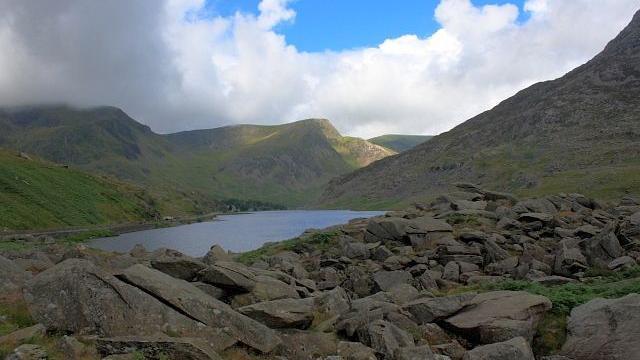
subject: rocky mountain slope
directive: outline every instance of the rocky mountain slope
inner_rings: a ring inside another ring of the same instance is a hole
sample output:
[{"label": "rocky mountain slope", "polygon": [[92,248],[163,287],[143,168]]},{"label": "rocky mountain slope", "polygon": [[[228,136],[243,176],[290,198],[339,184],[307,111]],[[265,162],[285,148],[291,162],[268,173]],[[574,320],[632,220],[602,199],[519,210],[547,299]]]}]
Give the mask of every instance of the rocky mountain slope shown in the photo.
[{"label": "rocky mountain slope", "polygon": [[47,162],[18,153],[0,150],[0,235],[3,230],[40,229],[59,227],[94,225],[113,223],[135,222],[155,219],[157,211],[150,196],[140,188],[117,181],[111,178],[95,176],[81,171],[65,168],[57,164]]},{"label": "rocky mountain slope", "polygon": [[74,109],[64,105],[0,109],[0,146],[38,155],[51,161],[77,166],[85,170],[108,174],[148,187],[160,201],[164,213],[207,211],[211,203],[221,199],[235,205],[250,201],[266,202],[283,206],[302,206],[316,198],[327,181],[333,177],[347,173],[395,152],[360,139],[341,136],[329,121],[314,119],[276,126],[262,126],[246,125],[161,135],[138,123],[119,109],[108,107],[88,109]]},{"label": "rocky mountain slope", "polygon": [[594,59],[556,80],[535,84],[487,111],[409,151],[383,160],[332,181],[324,196],[324,204],[336,206],[353,204],[365,207],[403,203],[446,191],[447,184],[457,181],[471,181],[493,188],[515,192],[522,195],[546,193],[580,191],[601,198],[613,198],[628,192],[640,193],[640,81],[640,12],[629,25]]},{"label": "rocky mountain slope", "polygon": [[406,135],[390,134],[388,135],[384,135],[368,139],[369,142],[391,149],[399,153],[409,150],[420,144],[425,142],[434,136],[418,135]]},{"label": "rocky mountain slope", "polygon": [[301,237],[235,256],[214,245],[202,258],[193,258],[165,248],[150,252],[138,245],[128,254],[105,253],[78,246],[70,248],[56,245],[0,253],[0,355],[41,357],[95,359],[111,356],[120,359],[208,359],[491,360],[580,360],[635,359],[640,349],[636,338],[640,335],[640,202],[628,197],[610,208],[580,194],[566,194],[520,200],[511,195],[489,191],[470,184],[458,184],[459,191],[415,207],[306,234]]}]

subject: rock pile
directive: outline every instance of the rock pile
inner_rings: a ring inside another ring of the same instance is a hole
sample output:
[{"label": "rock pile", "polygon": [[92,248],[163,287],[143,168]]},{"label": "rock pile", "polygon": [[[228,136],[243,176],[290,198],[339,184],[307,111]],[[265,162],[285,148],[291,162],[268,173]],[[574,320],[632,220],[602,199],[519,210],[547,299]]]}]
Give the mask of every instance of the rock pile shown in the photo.
[{"label": "rock pile", "polygon": [[[519,279],[550,285],[580,281],[592,269],[620,270],[635,266],[640,257],[640,203],[626,198],[619,206],[608,207],[578,194],[564,194],[520,201],[510,195],[485,190],[469,184],[458,184],[459,192],[439,198],[432,203],[370,219],[356,220],[332,230],[328,247],[301,242],[300,246],[263,256],[249,265],[238,262],[217,246],[200,260],[169,249],[148,252],[138,246],[129,254],[106,254],[83,248],[47,257],[32,274],[19,265],[26,255],[8,252],[0,261],[3,290],[23,293],[33,318],[46,330],[92,341],[99,356],[120,355],[137,351],[149,358],[211,359],[228,358],[365,360],[372,359],[534,359],[531,344],[541,319],[554,306],[548,298],[521,291],[500,291],[455,293],[460,286]],[[640,294],[613,300],[595,300],[574,309],[568,321],[568,339],[561,352],[568,359],[631,359],[640,352],[635,338],[640,334]]]}]

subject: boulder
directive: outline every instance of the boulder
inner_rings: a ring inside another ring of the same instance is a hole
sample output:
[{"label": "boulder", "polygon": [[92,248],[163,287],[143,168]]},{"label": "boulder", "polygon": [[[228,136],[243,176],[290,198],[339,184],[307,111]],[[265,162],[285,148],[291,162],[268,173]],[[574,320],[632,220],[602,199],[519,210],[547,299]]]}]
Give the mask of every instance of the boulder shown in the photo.
[{"label": "boulder", "polygon": [[585,241],[581,244],[585,255],[590,265],[594,266],[605,267],[613,260],[624,255],[624,250],[613,230],[609,226],[609,230],[604,230],[595,236]]},{"label": "boulder", "polygon": [[30,327],[20,329],[15,331],[11,333],[0,337],[0,346],[5,345],[22,343],[34,337],[38,336],[42,336],[46,334],[46,328],[41,324],[37,324]]},{"label": "boulder", "polygon": [[460,274],[461,272],[460,267],[458,263],[453,261],[449,261],[445,266],[442,275],[442,279],[450,281],[457,282],[460,280]]},{"label": "boulder", "polygon": [[527,340],[522,337],[517,337],[507,341],[490,344],[477,347],[469,351],[464,355],[463,360],[531,360],[535,360],[535,358],[531,348]]},{"label": "boulder", "polygon": [[446,221],[426,216],[412,219],[406,229],[407,235],[412,246],[416,249],[433,249],[441,245],[456,245],[458,244],[453,237],[452,232],[452,228]]},{"label": "boulder", "polygon": [[6,356],[5,360],[45,360],[49,358],[48,354],[44,348],[38,345],[30,344],[23,344],[14,349],[10,354]]},{"label": "boulder", "polygon": [[370,258],[370,252],[367,244],[355,241],[356,240],[352,238],[347,236],[343,236],[339,238],[339,243],[341,248],[342,254],[348,258],[353,259],[364,260]]},{"label": "boulder", "polygon": [[408,271],[397,270],[395,271],[382,271],[376,272],[373,276],[374,282],[378,289],[382,291],[387,291],[400,284],[405,284],[410,283],[413,279],[412,275]]},{"label": "boulder", "polygon": [[12,293],[16,293],[28,279],[30,279],[31,275],[17,264],[14,262],[0,255],[0,299]]},{"label": "boulder", "polygon": [[571,276],[575,273],[586,270],[587,266],[587,260],[578,247],[572,246],[575,242],[571,239],[566,239],[560,242],[559,250],[556,254],[554,262],[554,267],[553,269],[556,274],[564,276]]},{"label": "boulder", "polygon": [[384,243],[391,241],[403,241],[406,235],[406,229],[409,224],[409,220],[403,218],[391,217],[377,217],[369,220],[366,228],[365,237],[365,242],[375,242],[380,241]]},{"label": "boulder", "polygon": [[337,352],[338,356],[343,360],[377,360],[374,350],[359,342],[350,342],[342,341],[338,343]]},{"label": "boulder", "polygon": [[290,298],[291,299],[296,299],[300,297],[294,286],[268,276],[259,275],[254,278],[255,282],[255,286],[249,293],[245,293],[234,296],[232,302],[232,307],[240,307],[260,302],[267,301]]},{"label": "boulder", "polygon": [[467,293],[463,294],[443,297],[427,298],[421,298],[410,302],[404,305],[403,308],[413,315],[416,321],[420,324],[425,324],[435,322],[450,316],[456,313],[466,306],[469,301],[476,297],[476,293]]},{"label": "boulder", "polygon": [[213,265],[219,261],[232,261],[232,256],[219,245],[214,244],[203,258],[202,260],[204,264],[209,265]]},{"label": "boulder", "polygon": [[181,255],[179,256],[164,256],[152,259],[150,263],[153,268],[169,275],[175,278],[190,281],[194,280],[197,276],[199,272],[206,268],[205,264],[195,259],[185,255]]},{"label": "boulder", "polygon": [[364,333],[359,334],[360,340],[369,346],[385,358],[392,358],[398,349],[410,346],[414,346],[414,342],[412,337],[404,331],[388,321],[382,320],[376,320],[371,322]]},{"label": "boulder", "polygon": [[138,353],[146,359],[159,359],[163,358],[172,359],[197,360],[219,360],[223,359],[202,339],[188,338],[172,338],[165,336],[153,336],[145,337],[131,336],[129,337],[102,338],[96,339],[96,346],[98,351],[103,357],[112,355]]},{"label": "boulder", "polygon": [[238,309],[239,312],[272,328],[297,328],[304,329],[308,328],[313,320],[315,307],[313,298],[306,298],[304,299],[284,299],[262,302],[242,307]]},{"label": "boulder", "polygon": [[242,264],[231,262],[218,261],[213,265],[200,272],[199,277],[200,281],[211,284],[215,286],[235,291],[246,292],[250,292],[255,286],[256,282],[254,272]]},{"label": "boulder", "polygon": [[572,359],[589,360],[611,360],[636,359],[640,353],[640,301],[640,294],[630,294],[621,298],[615,299],[595,299],[572,310],[567,323],[567,339],[560,353]]},{"label": "boulder", "polygon": [[394,356],[395,360],[436,360],[435,356],[432,351],[428,345],[421,346],[414,346],[404,347],[397,349]]},{"label": "boulder", "polygon": [[538,323],[545,312],[551,309],[552,304],[546,297],[519,291],[497,291],[479,294],[467,302],[465,307],[455,315],[444,320],[449,328],[474,342],[485,344],[508,340],[514,337],[521,336],[531,341]]},{"label": "boulder", "polygon": [[251,319],[236,312],[228,305],[208,295],[192,284],[185,281],[173,278],[161,272],[138,265],[134,265],[123,272],[121,276],[122,280],[142,290],[163,302],[182,314],[213,329],[228,329],[227,335],[251,347],[263,352],[269,352],[279,344],[280,340],[277,334],[263,325]]},{"label": "boulder", "polygon": [[608,268],[611,270],[616,270],[627,269],[633,267],[637,265],[637,263],[634,259],[629,256],[623,256],[613,260],[608,264]]}]

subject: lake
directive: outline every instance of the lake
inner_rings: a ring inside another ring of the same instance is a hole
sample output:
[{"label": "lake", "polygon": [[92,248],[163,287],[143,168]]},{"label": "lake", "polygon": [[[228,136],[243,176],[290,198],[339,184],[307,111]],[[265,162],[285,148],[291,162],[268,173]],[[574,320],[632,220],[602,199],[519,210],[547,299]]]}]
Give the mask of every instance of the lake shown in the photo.
[{"label": "lake", "polygon": [[113,237],[95,239],[89,242],[89,246],[109,251],[128,252],[137,244],[142,244],[146,249],[151,251],[162,247],[174,249],[191,256],[203,256],[213,244],[217,244],[228,250],[235,252],[242,252],[256,249],[265,243],[290,239],[300,235],[306,230],[312,228],[319,229],[345,223],[356,218],[367,218],[384,214],[384,212],[375,211],[317,210],[293,210],[289,211],[268,211],[230,215],[222,215],[211,221],[190,224],[167,228],[154,229],[128,233]]}]

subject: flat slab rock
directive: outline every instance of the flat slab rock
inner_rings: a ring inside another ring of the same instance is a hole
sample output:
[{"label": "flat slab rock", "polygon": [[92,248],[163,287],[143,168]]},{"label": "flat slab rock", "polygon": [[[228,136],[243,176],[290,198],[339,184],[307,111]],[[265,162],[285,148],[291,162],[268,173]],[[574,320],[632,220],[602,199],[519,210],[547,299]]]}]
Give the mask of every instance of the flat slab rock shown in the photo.
[{"label": "flat slab rock", "polygon": [[535,360],[535,358],[531,348],[527,340],[521,337],[517,337],[507,341],[480,346],[473,349],[464,354],[463,360]]},{"label": "flat slab rock", "polygon": [[460,312],[444,321],[452,330],[474,342],[488,344],[508,340],[521,335],[530,342],[532,340],[537,324],[545,312],[551,309],[552,305],[551,301],[544,296],[534,295],[520,291],[497,291],[479,294],[469,301]]}]

